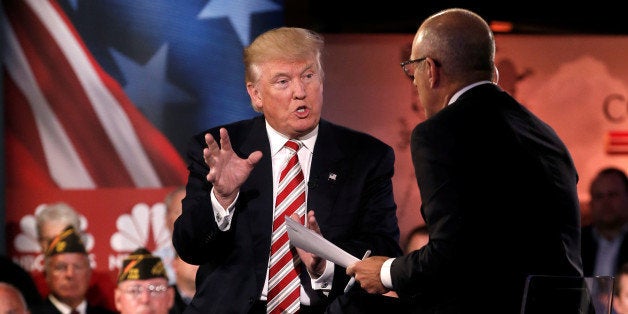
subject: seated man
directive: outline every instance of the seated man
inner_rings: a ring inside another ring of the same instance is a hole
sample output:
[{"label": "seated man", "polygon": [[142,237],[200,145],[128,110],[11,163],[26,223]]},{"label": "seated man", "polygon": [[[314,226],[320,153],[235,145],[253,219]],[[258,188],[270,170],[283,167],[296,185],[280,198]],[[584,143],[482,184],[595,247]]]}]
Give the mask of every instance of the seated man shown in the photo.
[{"label": "seated man", "polygon": [[[91,236],[82,232],[81,225],[81,217],[78,211],[73,208],[70,204],[63,202],[57,202],[44,205],[43,209],[37,211],[36,216],[36,228],[38,239],[42,251],[44,254],[50,242],[54,237],[62,232],[68,225],[72,225],[82,240],[88,254],[89,255]],[[93,269],[91,275],[91,280],[86,295],[87,300],[90,305],[97,305],[113,311],[114,307],[112,293],[115,288],[115,283],[110,277],[109,273],[104,271],[98,271]],[[43,276],[39,272],[35,272],[33,277],[41,295],[47,295],[49,292]]]},{"label": "seated man", "polygon": [[45,259],[44,274],[46,283],[50,292],[43,304],[32,311],[34,313],[63,313],[80,314],[103,313],[115,313],[103,307],[90,305],[87,301],[86,296],[91,277],[92,271],[87,253],[84,245],[79,235],[73,226],[69,226],[51,240],[45,252]]},{"label": "seated man", "polygon": [[133,313],[141,313],[145,312],[157,314],[167,314],[169,310],[174,304],[174,289],[168,285],[168,278],[162,260],[158,257],[152,255],[149,251],[144,248],[140,248],[129,255],[124,261],[118,277],[118,284],[114,296],[116,309],[122,314]]},{"label": "seated man", "polygon": [[[196,291],[196,285],[195,280],[197,271],[199,266],[186,263],[177,255],[173,245],[168,245],[160,248],[153,252],[154,255],[160,257],[166,269],[166,273],[175,292],[175,299],[174,304],[169,313],[172,314],[182,314],[191,301]],[[182,201],[186,194],[185,186],[182,185],[177,187],[169,192],[166,196],[164,200],[166,207],[165,215],[166,227],[173,234],[175,220],[181,215],[182,209]]]}]

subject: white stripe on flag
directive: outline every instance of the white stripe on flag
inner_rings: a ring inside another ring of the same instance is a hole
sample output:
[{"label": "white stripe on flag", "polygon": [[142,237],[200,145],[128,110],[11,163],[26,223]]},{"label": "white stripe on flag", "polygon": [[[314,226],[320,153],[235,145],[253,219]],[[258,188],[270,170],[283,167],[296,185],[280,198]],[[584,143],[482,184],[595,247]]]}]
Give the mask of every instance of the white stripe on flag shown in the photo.
[{"label": "white stripe on flag", "polygon": [[50,167],[51,175],[62,188],[95,188],[95,184],[58,120],[35,80],[33,73],[20,46],[7,17],[3,15],[2,20],[5,40],[8,44],[3,54],[4,64],[8,72],[29,102],[35,115],[36,126],[45,152],[45,157]]},{"label": "white stripe on flag", "polygon": [[[85,91],[103,127],[125,167],[137,187],[162,187],[161,182],[134,129],[127,115],[102,81],[96,72],[81,46],[76,40],[71,32],[52,6],[48,1],[32,0],[26,0],[31,9],[38,15],[41,21],[49,31],[63,52]],[[49,166],[51,170],[57,167],[57,157]],[[42,142],[48,141],[42,137]]]}]

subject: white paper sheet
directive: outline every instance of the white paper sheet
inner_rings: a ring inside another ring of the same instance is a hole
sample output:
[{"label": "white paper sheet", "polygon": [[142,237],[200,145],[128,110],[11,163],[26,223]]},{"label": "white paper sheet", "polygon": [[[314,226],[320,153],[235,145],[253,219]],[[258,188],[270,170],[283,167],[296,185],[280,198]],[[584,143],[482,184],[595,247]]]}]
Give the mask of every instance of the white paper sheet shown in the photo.
[{"label": "white paper sheet", "polygon": [[288,216],[285,216],[286,224],[289,237],[291,244],[295,246],[341,266],[345,268],[360,260],[358,258],[348,253],[335,245],[320,235],[302,225],[298,222]]}]

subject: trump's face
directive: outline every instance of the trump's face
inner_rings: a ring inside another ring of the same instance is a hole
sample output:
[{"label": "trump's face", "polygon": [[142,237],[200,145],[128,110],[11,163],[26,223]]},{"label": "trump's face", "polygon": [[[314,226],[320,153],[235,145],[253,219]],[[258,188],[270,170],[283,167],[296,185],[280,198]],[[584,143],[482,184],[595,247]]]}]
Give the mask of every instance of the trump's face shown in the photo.
[{"label": "trump's face", "polygon": [[315,58],[299,61],[266,61],[259,66],[261,75],[257,83],[248,83],[247,88],[253,104],[257,109],[263,113],[267,121],[274,129],[291,138],[296,138],[310,132],[318,125],[321,115],[323,99],[323,79]]}]

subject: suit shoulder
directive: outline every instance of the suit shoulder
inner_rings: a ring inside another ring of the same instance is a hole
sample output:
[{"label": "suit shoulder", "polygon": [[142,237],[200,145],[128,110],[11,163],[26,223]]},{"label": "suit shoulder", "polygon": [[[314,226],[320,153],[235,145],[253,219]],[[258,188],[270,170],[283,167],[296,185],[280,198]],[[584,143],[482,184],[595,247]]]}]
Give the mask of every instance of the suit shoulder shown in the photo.
[{"label": "suit shoulder", "polygon": [[116,312],[107,308],[100,306],[96,306],[88,305],[86,312],[88,314],[114,314],[118,312]]},{"label": "suit shoulder", "polygon": [[236,132],[240,130],[248,130],[254,125],[258,123],[264,123],[264,119],[262,115],[247,119],[246,119],[220,125],[206,129],[197,133],[192,137],[197,138],[203,138],[206,133],[210,133],[215,136],[219,134],[219,130],[224,127],[230,134],[235,131]]},{"label": "suit shoulder", "polygon": [[257,127],[263,127],[265,122],[263,116],[260,115],[249,119],[241,120],[234,122],[220,125],[206,129],[195,134],[189,139],[188,144],[189,147],[195,147],[199,145],[205,146],[205,142],[204,138],[205,134],[210,133],[217,141],[220,137],[219,130],[224,127],[228,132],[231,139],[236,139],[248,136],[248,132],[250,132]]},{"label": "suit shoulder", "polygon": [[52,303],[48,297],[46,297],[46,299],[40,304],[31,308],[30,312],[34,314],[59,314],[61,313]]}]

